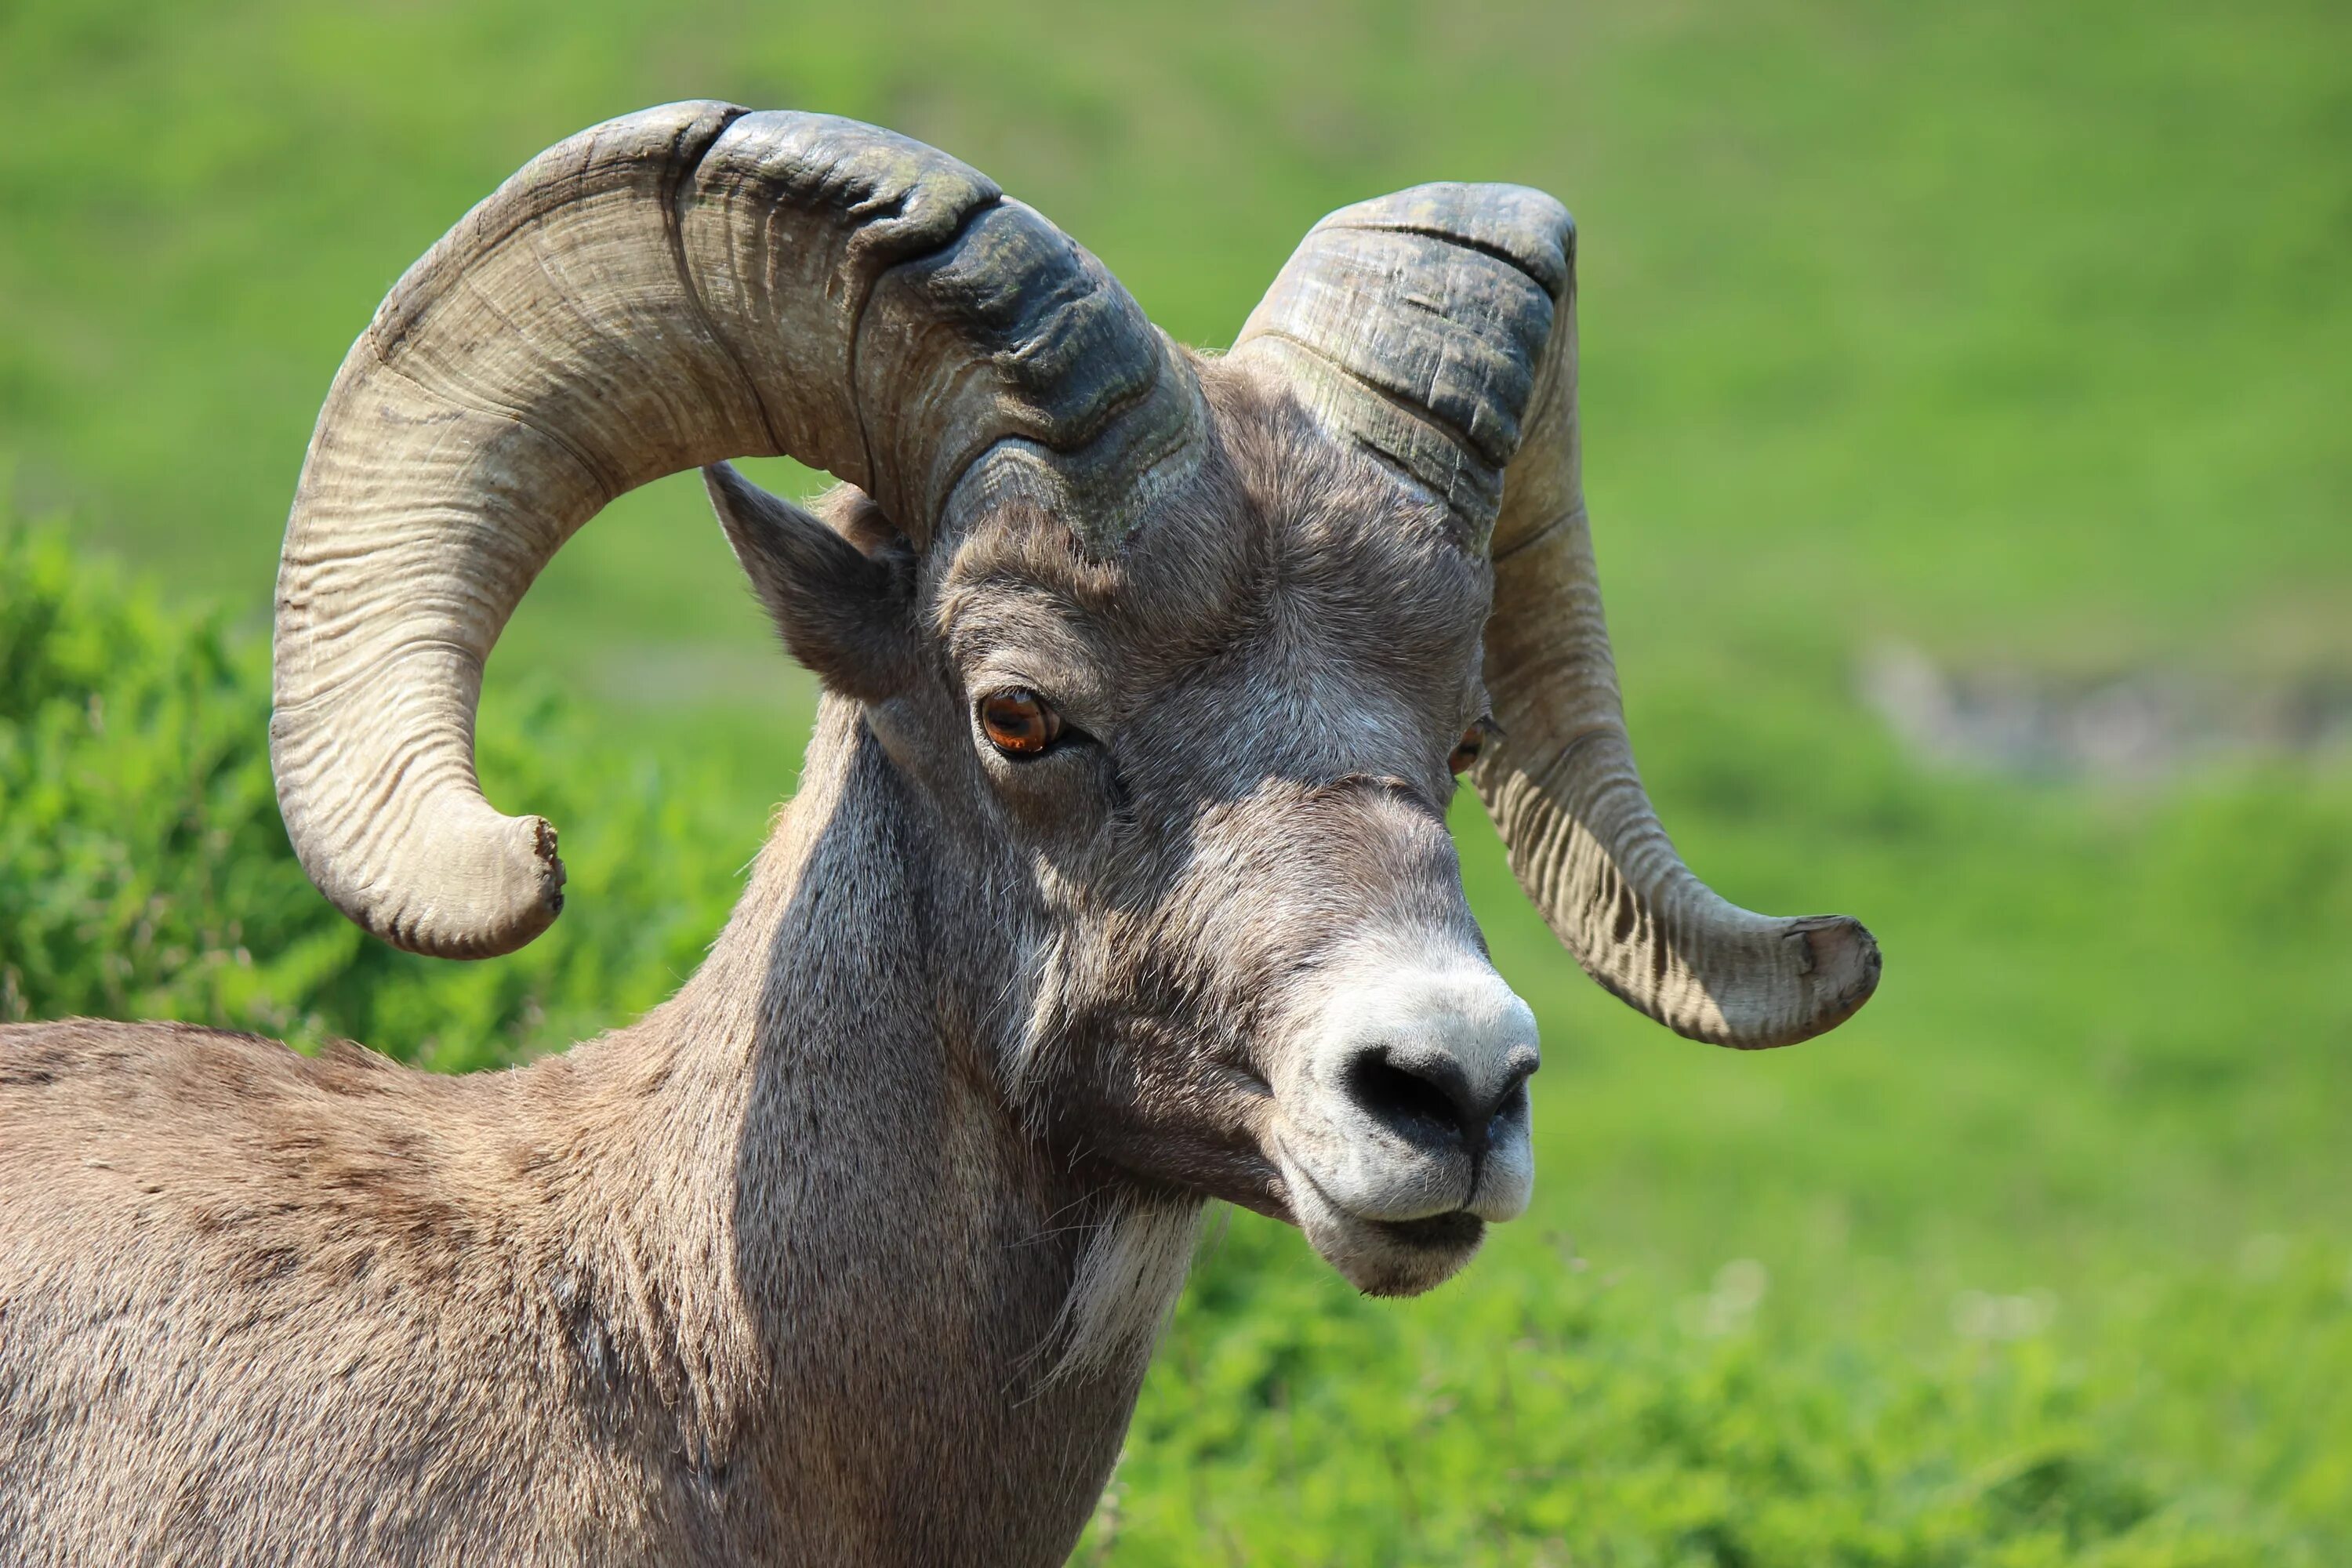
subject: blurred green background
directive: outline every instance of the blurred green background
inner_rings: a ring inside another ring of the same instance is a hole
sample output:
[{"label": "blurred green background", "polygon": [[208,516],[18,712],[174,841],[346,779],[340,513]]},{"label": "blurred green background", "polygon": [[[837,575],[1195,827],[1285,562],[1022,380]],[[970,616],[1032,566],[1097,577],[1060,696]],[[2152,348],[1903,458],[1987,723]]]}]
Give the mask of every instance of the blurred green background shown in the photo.
[{"label": "blurred green background", "polygon": [[581,896],[549,937],[509,961],[436,967],[365,944],[299,881],[269,804],[259,658],[281,517],[331,374],[387,287],[463,210],[541,147],[604,117],[679,96],[833,110],[892,125],[973,162],[1094,248],[1176,336],[1221,345],[1309,222],[1336,205],[1429,178],[1523,180],[1559,194],[1580,217],[1588,480],[1631,722],[1660,810],[1700,873],[1750,908],[1861,914],[1888,953],[1881,996],[1833,1036],[1760,1058],[1706,1051],[1651,1026],[1583,982],[1513,888],[1474,803],[1457,816],[1474,896],[1504,970],[1543,1016],[1537,1205],[1457,1281],[1415,1303],[1360,1301],[1289,1232],[1242,1216],[1198,1271],[1082,1562],[1734,1564],[2352,1563],[2352,14],[2336,0],[1901,5],[1829,0],[1726,5],[808,5],[7,0],[0,4],[0,454],[15,513],[49,525],[0,552],[0,1016],[173,1014],[369,1042],[448,1068],[559,1045],[656,1000],[708,942],[806,739],[810,688],[775,650],[689,478],[626,497],[558,558],[499,650],[484,719],[492,798],[558,819]]}]

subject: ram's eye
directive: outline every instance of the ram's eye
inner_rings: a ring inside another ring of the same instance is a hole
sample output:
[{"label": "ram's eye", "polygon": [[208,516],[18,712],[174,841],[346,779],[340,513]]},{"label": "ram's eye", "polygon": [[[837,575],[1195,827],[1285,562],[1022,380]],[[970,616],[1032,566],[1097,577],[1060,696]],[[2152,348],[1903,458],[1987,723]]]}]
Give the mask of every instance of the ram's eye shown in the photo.
[{"label": "ram's eye", "polygon": [[991,743],[1002,752],[1014,756],[1034,756],[1050,748],[1064,728],[1059,714],[1033,689],[1014,687],[990,693],[982,700],[979,710],[982,731]]},{"label": "ram's eye", "polygon": [[1485,741],[1483,726],[1474,725],[1464,732],[1449,758],[1449,770],[1455,774],[1462,773],[1475,763],[1479,755]]}]

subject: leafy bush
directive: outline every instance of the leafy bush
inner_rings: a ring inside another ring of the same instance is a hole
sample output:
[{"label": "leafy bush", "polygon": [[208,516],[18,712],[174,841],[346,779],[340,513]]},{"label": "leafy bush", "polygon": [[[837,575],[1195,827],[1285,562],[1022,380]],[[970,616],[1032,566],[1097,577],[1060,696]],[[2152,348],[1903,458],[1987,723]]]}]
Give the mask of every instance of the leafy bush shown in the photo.
[{"label": "leafy bush", "polygon": [[219,617],[165,611],[148,590],[125,590],[117,574],[77,561],[58,534],[0,521],[0,1019],[92,1016],[175,1018],[263,1032],[306,1045],[339,1034],[445,1070],[481,1066],[563,1043],[651,1005],[694,967],[732,900],[734,864],[716,847],[745,837],[745,825],[718,823],[714,795],[688,772],[620,758],[589,736],[581,715],[552,697],[529,704],[520,724],[484,736],[484,773],[558,820],[584,826],[565,842],[573,897],[557,930],[518,954],[472,965],[416,958],[363,935],[313,890],[294,858],[278,815],[268,759],[268,669],[259,640],[233,636]]},{"label": "leafy bush", "polygon": [[[1564,1237],[1499,1232],[1463,1285],[1410,1303],[1372,1302],[1349,1293],[1286,1228],[1244,1215],[1196,1277],[1153,1371],[1120,1469],[1076,1561],[1135,1564],[1510,1564],[1628,1568],[2281,1568],[2336,1563],[2336,1538],[2302,1530],[2214,1466],[2207,1450],[2220,1410],[2247,1403],[2276,1421],[2287,1401],[2323,1399],[2339,1418],[2347,1407],[2311,1385],[2352,1368],[2352,1323],[2342,1262],[2332,1248],[2286,1249],[2238,1279],[2164,1281],[2083,1349],[2053,1331],[2054,1305],[2031,1298],[1960,1300],[1949,1337],[1903,1344],[1898,1298],[1790,1299],[1757,1261],[1727,1264],[1706,1292],[1679,1298],[1651,1276],[1591,1269]],[[2260,1489],[2307,1516],[2332,1512],[2352,1494],[2352,1461],[2281,1421]]]}]

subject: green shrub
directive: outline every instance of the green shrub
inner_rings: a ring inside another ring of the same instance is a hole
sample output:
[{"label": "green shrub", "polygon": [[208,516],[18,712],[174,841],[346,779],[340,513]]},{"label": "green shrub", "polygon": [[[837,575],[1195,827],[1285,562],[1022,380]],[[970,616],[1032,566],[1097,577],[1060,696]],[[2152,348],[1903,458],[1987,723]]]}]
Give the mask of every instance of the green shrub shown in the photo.
[{"label": "green shrub", "polygon": [[363,935],[313,890],[294,858],[278,812],[268,759],[268,660],[259,639],[233,637],[219,617],[173,613],[111,571],[78,561],[59,534],[0,521],[0,1017],[168,1017],[268,1033],[303,1045],[341,1035],[445,1070],[504,1061],[593,1032],[657,1001],[696,965],[730,903],[740,855],[719,852],[758,826],[718,821],[716,793],[687,772],[596,743],[580,713],[551,697],[528,703],[520,723],[484,735],[484,773],[575,831],[565,842],[573,898],[557,930],[518,954],[476,964],[417,959]]},{"label": "green shrub", "polygon": [[[2056,1331],[2057,1304],[2031,1297],[1963,1299],[1948,1337],[1905,1343],[1902,1291],[1821,1295],[1782,1286],[1752,1259],[1727,1266],[1706,1292],[1678,1297],[1653,1275],[1592,1269],[1563,1237],[1497,1232],[1468,1279],[1412,1303],[1355,1297],[1284,1226],[1243,1215],[1195,1279],[1152,1371],[1119,1472],[1076,1561],[1132,1565],[1508,1564],[1626,1568],[2314,1568],[2338,1563],[2339,1538],[2291,1522],[2341,1509],[2352,1462],[2311,1436],[2347,1408],[2326,1386],[2352,1363],[2343,1262],[2332,1247],[2289,1248],[2240,1277],[2151,1284],[2137,1310],[2112,1312],[2087,1348]],[[2278,1432],[2259,1459],[2257,1487],[2214,1464],[2219,1429],[2250,1415]],[[2311,1419],[2284,1420],[2288,1402],[2303,1402]]]}]

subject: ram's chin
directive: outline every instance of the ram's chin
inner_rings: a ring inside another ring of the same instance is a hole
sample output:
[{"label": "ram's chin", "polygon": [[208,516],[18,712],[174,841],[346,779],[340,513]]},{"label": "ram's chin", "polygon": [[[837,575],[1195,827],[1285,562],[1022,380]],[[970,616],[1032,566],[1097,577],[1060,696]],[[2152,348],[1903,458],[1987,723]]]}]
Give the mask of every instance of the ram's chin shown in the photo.
[{"label": "ram's chin", "polygon": [[1319,1200],[1319,1194],[1310,1197],[1296,1216],[1310,1243],[1335,1269],[1365,1294],[1379,1297],[1413,1296],[1433,1289],[1458,1272],[1476,1252],[1484,1237],[1486,1222],[1471,1213],[1457,1211],[1409,1221],[1377,1220],[1349,1215]]}]

